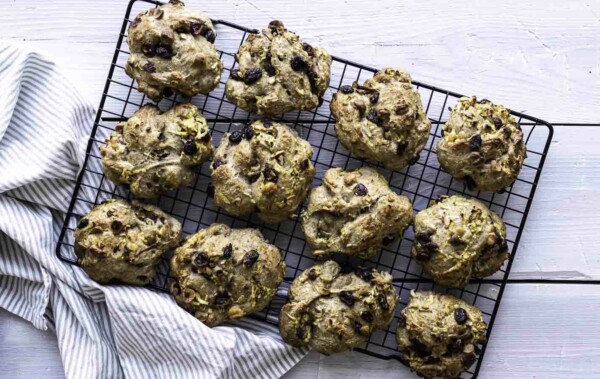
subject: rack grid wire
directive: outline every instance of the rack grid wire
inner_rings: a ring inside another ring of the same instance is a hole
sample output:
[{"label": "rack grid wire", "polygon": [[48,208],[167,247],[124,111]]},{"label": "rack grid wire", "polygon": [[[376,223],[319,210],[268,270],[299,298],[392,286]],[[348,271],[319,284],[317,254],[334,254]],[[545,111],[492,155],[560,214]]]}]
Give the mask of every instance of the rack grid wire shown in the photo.
[{"label": "rack grid wire", "polygon": [[[416,213],[425,208],[440,195],[460,194],[478,198],[503,217],[507,227],[507,239],[511,256],[499,272],[487,279],[473,279],[464,289],[448,288],[434,284],[409,254],[414,232],[409,228],[402,239],[384,247],[377,258],[366,260],[349,257],[333,257],[347,268],[363,265],[392,273],[400,299],[394,320],[387,329],[374,332],[363,347],[355,350],[378,358],[402,360],[396,347],[395,334],[399,313],[406,304],[411,290],[429,290],[452,294],[480,308],[488,325],[487,336],[489,340],[500,302],[532,202],[553,133],[552,124],[517,112],[511,112],[523,130],[527,146],[527,159],[515,183],[501,193],[473,192],[440,168],[434,148],[441,137],[441,127],[447,119],[448,111],[462,95],[415,81],[414,86],[419,91],[427,114],[433,125],[430,137],[417,162],[405,169],[390,171],[377,164],[352,157],[339,142],[333,130],[335,121],[329,111],[331,96],[342,86],[357,81],[361,83],[378,70],[333,56],[330,85],[320,106],[316,110],[288,113],[277,118],[294,127],[314,148],[313,160],[316,170],[314,185],[319,185],[324,171],[332,167],[355,168],[368,164],[375,166],[388,180],[393,191],[410,197]],[[103,174],[99,148],[118,123],[124,121],[147,102],[145,96],[137,91],[135,82],[125,74],[124,68],[129,52],[125,40],[128,26],[135,15],[161,3],[153,0],[132,0],[128,5],[96,118],[88,143],[83,168],[78,178],[56,249],[56,254],[61,260],[78,265],[74,251],[74,230],[80,217],[88,213],[93,206],[109,198],[133,198],[126,187],[113,185]],[[176,217],[182,224],[185,236],[217,222],[236,227],[257,227],[266,238],[280,248],[287,266],[287,273],[277,295],[266,309],[250,316],[277,325],[279,311],[284,302],[290,283],[298,274],[315,263],[315,258],[304,240],[298,217],[277,225],[266,224],[254,217],[231,217],[211,201],[210,170],[208,162],[201,167],[194,183],[149,201]],[[240,128],[254,118],[225,98],[224,83],[236,65],[234,58],[237,49],[250,33],[259,32],[222,20],[213,20],[218,34],[216,44],[225,68],[219,87],[209,94],[188,98],[175,94],[162,100],[158,105],[163,111],[177,103],[192,101],[206,117],[216,144],[226,132]],[[160,261],[156,276],[149,288],[168,292],[170,254]],[[485,344],[481,347],[477,362],[464,374],[466,378],[477,378],[486,348]]]}]

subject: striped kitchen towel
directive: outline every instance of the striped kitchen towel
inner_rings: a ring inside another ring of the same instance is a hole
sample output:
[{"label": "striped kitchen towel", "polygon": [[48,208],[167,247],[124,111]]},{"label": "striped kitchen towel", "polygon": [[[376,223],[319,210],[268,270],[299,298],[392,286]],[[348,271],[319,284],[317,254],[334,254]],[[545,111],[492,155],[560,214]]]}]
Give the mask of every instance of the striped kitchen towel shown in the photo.
[{"label": "striped kitchen towel", "polygon": [[63,73],[47,58],[19,46],[0,42],[0,306],[32,323],[37,328],[55,330],[67,378],[91,378],[269,378],[281,376],[302,358],[307,350],[293,348],[283,343],[276,329],[246,318],[231,326],[209,328],[178,307],[169,295],[131,286],[102,286],[90,280],[82,270],[58,260],[54,253],[57,240],[71,196],[75,179],[82,166],[86,143],[95,115],[94,109],[85,102]]}]

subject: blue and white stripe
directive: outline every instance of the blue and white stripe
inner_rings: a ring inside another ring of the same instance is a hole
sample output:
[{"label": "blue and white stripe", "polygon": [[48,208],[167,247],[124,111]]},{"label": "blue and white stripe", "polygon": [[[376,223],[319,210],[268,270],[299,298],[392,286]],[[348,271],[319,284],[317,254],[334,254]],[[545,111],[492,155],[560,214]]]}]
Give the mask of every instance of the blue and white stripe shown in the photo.
[{"label": "blue and white stripe", "polygon": [[88,279],[82,270],[59,261],[54,254],[56,244],[77,175],[82,166],[87,140],[95,112],[84,100],[56,65],[43,56],[14,45],[0,42],[0,306],[32,323],[36,328],[56,331],[66,377],[79,379],[92,378],[272,378],[281,376],[303,357],[307,350],[293,348],[283,343],[275,327],[249,319],[238,321],[234,325],[209,328],[178,307],[169,295],[145,289],[126,286],[102,286]]}]

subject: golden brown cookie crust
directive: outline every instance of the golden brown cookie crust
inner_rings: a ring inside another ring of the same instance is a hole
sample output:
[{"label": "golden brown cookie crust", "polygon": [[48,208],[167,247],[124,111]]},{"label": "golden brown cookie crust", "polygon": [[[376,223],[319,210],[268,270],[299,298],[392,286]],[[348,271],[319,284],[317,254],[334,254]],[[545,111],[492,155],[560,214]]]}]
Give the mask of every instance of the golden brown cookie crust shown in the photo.
[{"label": "golden brown cookie crust", "polygon": [[391,275],[371,269],[359,268],[353,273],[343,274],[339,265],[331,260],[316,265],[306,270],[294,280],[288,294],[289,299],[280,312],[280,332],[285,341],[294,346],[309,346],[326,355],[341,352],[362,346],[373,331],[386,328],[392,320],[398,297],[392,283]]},{"label": "golden brown cookie crust", "polygon": [[234,229],[222,224],[214,224],[191,236],[176,250],[171,262],[171,273],[174,277],[171,290],[178,304],[208,326],[216,326],[228,320],[233,320],[263,309],[270,302],[283,278],[286,270],[286,266],[277,247],[267,242],[257,229]]},{"label": "golden brown cookie crust", "polygon": [[500,191],[513,183],[518,176],[526,156],[526,148],[523,138],[523,133],[508,109],[500,105],[496,105],[487,100],[478,101],[475,97],[462,97],[451,111],[449,119],[443,127],[443,136],[437,148],[437,154],[440,165],[454,177],[464,181],[469,188],[486,191]]},{"label": "golden brown cookie crust", "polygon": [[386,168],[396,170],[407,166],[417,160],[427,141],[431,127],[431,123],[423,109],[419,93],[413,88],[410,75],[405,71],[387,68],[378,72],[361,86],[355,81],[352,86],[344,86],[334,95],[330,105],[331,111],[336,119],[335,131],[342,144],[355,156],[383,163]]}]

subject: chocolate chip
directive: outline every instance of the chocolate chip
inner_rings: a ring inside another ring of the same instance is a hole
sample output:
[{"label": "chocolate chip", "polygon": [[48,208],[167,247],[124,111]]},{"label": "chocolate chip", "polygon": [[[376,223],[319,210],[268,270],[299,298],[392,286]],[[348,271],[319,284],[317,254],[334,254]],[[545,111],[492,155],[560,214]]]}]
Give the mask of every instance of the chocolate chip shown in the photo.
[{"label": "chocolate chip", "polygon": [[200,35],[204,26],[204,23],[200,22],[192,22],[190,25],[190,30],[191,34],[195,36]]},{"label": "chocolate chip", "polygon": [[300,170],[304,171],[308,169],[309,165],[309,160],[307,159],[302,159],[304,160],[300,161],[299,166]]},{"label": "chocolate chip", "polygon": [[242,81],[243,79],[241,75],[240,74],[240,70],[232,70],[230,74],[230,78],[237,81]]},{"label": "chocolate chip", "polygon": [[136,27],[140,24],[142,20],[141,19],[138,15],[131,23],[131,27],[135,28]]},{"label": "chocolate chip", "polygon": [[423,245],[423,249],[426,251],[431,252],[429,253],[433,254],[437,252],[439,248],[437,244],[433,242],[428,242]]},{"label": "chocolate chip", "polygon": [[353,327],[354,331],[360,334],[362,334],[361,331],[361,329],[363,325],[360,323],[355,321],[353,324]]},{"label": "chocolate chip", "polygon": [[262,71],[258,68],[251,68],[246,71],[244,78],[244,83],[248,85],[252,84],[258,81],[262,76]]},{"label": "chocolate chip", "polygon": [[454,339],[449,343],[447,348],[450,353],[455,354],[459,353],[463,350],[462,341],[459,339]]},{"label": "chocolate chip", "polygon": [[299,56],[294,56],[290,61],[291,68],[295,71],[304,71],[308,67],[306,62]]},{"label": "chocolate chip", "polygon": [[351,292],[349,291],[341,291],[338,296],[339,296],[340,301],[349,306],[352,307],[355,301],[355,299]]},{"label": "chocolate chip", "polygon": [[429,355],[428,349],[427,346],[418,340],[413,338],[410,339],[412,349],[418,356],[423,357]]},{"label": "chocolate chip", "polygon": [[478,134],[474,134],[469,140],[469,148],[474,151],[479,151],[481,147],[482,143],[482,139],[480,135]]},{"label": "chocolate chip", "polygon": [[419,160],[420,159],[420,155],[418,154],[414,156],[413,156],[409,162],[409,165],[413,165],[417,163]]},{"label": "chocolate chip", "polygon": [[110,209],[107,213],[108,218],[109,217],[112,217],[114,214],[115,213],[111,210]]},{"label": "chocolate chip", "polygon": [[249,183],[253,183],[257,181],[260,178],[261,174],[260,172],[252,174],[251,174],[247,176]]},{"label": "chocolate chip", "polygon": [[302,48],[303,46],[303,49],[310,57],[314,57],[315,55],[314,48],[310,45],[307,43],[303,43]]},{"label": "chocolate chip", "polygon": [[210,261],[207,253],[205,252],[201,252],[196,255],[196,256],[192,262],[195,267],[200,268],[208,266],[208,265]]},{"label": "chocolate chip", "polygon": [[354,92],[354,90],[352,86],[350,85],[344,85],[340,87],[340,92],[341,92],[345,94],[349,94]]},{"label": "chocolate chip", "polygon": [[373,316],[371,312],[367,311],[363,311],[360,316],[361,318],[362,319],[367,322],[372,322],[373,320]]},{"label": "chocolate chip", "polygon": [[463,179],[466,185],[469,190],[473,190],[476,188],[476,184],[472,177],[470,176],[465,176]]},{"label": "chocolate chip", "polygon": [[278,180],[278,174],[269,164],[265,164],[265,169],[264,167],[263,173],[265,180],[276,183]]},{"label": "chocolate chip", "polygon": [[259,258],[259,252],[255,250],[251,250],[251,251],[245,254],[243,258],[243,264],[248,267],[252,267],[256,262]]},{"label": "chocolate chip", "polygon": [[203,33],[203,35],[209,43],[214,43],[216,39],[216,33],[211,29],[207,29],[205,33]]},{"label": "chocolate chip", "polygon": [[494,124],[498,129],[503,127],[503,123],[501,119],[499,117],[495,116],[493,116],[493,120]]},{"label": "chocolate chip", "polygon": [[361,183],[359,183],[354,187],[353,191],[355,195],[360,196],[365,196],[368,194],[368,190],[366,186]]},{"label": "chocolate chip", "polygon": [[312,281],[316,280],[318,275],[317,274],[315,269],[311,269],[308,273],[308,279]]},{"label": "chocolate chip", "polygon": [[171,46],[166,44],[158,44],[156,48],[155,52],[157,56],[167,59],[170,59],[174,55]]},{"label": "chocolate chip", "polygon": [[187,155],[193,155],[197,153],[198,152],[198,148],[194,140],[187,140],[184,145],[183,152]]},{"label": "chocolate chip", "polygon": [[379,98],[379,92],[375,91],[369,97],[369,101],[370,99],[371,104],[376,104],[378,102]]},{"label": "chocolate chip", "polygon": [[242,132],[247,140],[251,140],[255,133],[253,128],[252,125],[248,124],[242,130]]},{"label": "chocolate chip", "polygon": [[82,229],[89,225],[89,220],[85,218],[82,218],[79,222],[77,226],[78,229]]},{"label": "chocolate chip", "polygon": [[382,241],[383,246],[384,245],[388,245],[394,242],[396,238],[393,236],[385,236]]},{"label": "chocolate chip", "polygon": [[210,133],[207,131],[200,139],[201,142],[206,142],[210,141],[211,137]]},{"label": "chocolate chip", "polygon": [[276,71],[273,65],[272,64],[272,56],[271,52],[267,52],[265,60],[265,70],[269,76],[272,76],[276,74]]},{"label": "chocolate chip", "polygon": [[[316,93],[318,89],[317,86],[316,80],[318,76],[316,72],[312,70],[308,70],[307,74],[311,88],[312,93]],[[321,97],[319,100],[319,105],[317,106],[321,106],[322,104],[323,99]]]},{"label": "chocolate chip", "polygon": [[424,250],[418,250],[416,255],[415,259],[421,262],[429,261],[431,258],[431,252]]},{"label": "chocolate chip", "polygon": [[398,155],[402,155],[408,145],[408,142],[406,141],[398,141],[397,144],[396,154]]},{"label": "chocolate chip", "polygon": [[372,280],[373,278],[372,270],[369,268],[361,267],[357,267],[355,270],[355,274],[362,279],[368,282]]},{"label": "chocolate chip", "polygon": [[404,315],[400,314],[398,317],[398,326],[403,328],[406,327],[406,319]]},{"label": "chocolate chip", "polygon": [[373,110],[366,116],[367,120],[371,122],[377,124],[375,125],[381,126],[383,123],[382,119],[378,117],[377,113]]},{"label": "chocolate chip", "polygon": [[286,30],[284,29],[284,25],[281,21],[277,20],[273,20],[268,24],[268,28],[270,29],[273,34],[277,34],[279,29],[281,29]]},{"label": "chocolate chip", "polygon": [[120,221],[116,220],[113,220],[111,224],[111,228],[113,232],[118,233],[122,230],[123,226],[123,225]]},{"label": "chocolate chip", "polygon": [[165,97],[169,97],[173,95],[173,92],[171,88],[167,87],[165,88],[164,88],[162,92]]},{"label": "chocolate chip", "polygon": [[431,233],[423,231],[424,232],[420,232],[416,233],[415,238],[418,241],[424,244],[431,241]]},{"label": "chocolate chip", "polygon": [[468,316],[466,310],[462,308],[458,308],[454,310],[454,315],[455,321],[459,324],[465,324],[468,319]]},{"label": "chocolate chip", "polygon": [[506,240],[504,240],[500,246],[499,252],[506,252],[510,249],[509,248],[508,244]]},{"label": "chocolate chip", "polygon": [[262,123],[265,128],[270,128],[272,126],[272,122],[269,120],[263,120]]},{"label": "chocolate chip", "polygon": [[231,258],[233,249],[232,245],[231,243],[224,247],[223,252],[223,257],[224,259],[228,259]]},{"label": "chocolate chip", "polygon": [[234,131],[228,137],[230,142],[234,144],[238,144],[242,139],[244,135],[243,132],[239,131]]},{"label": "chocolate chip", "polygon": [[383,310],[387,310],[389,309],[389,305],[387,301],[387,299],[384,295],[380,293],[377,297],[377,301],[380,306]]},{"label": "chocolate chip", "polygon": [[220,293],[215,297],[215,301],[214,299],[216,305],[223,305],[227,303],[229,299],[229,296],[225,293]]},{"label": "chocolate chip", "polygon": [[163,132],[159,132],[157,136],[158,140],[163,141],[164,139],[164,134]]},{"label": "chocolate chip", "polygon": [[224,164],[224,162],[220,161],[214,161],[212,164],[212,165],[213,170],[217,170],[216,169]]},{"label": "chocolate chip", "polygon": [[466,244],[466,242],[462,240],[459,236],[452,236],[449,241],[451,245],[456,246],[460,246]]},{"label": "chocolate chip", "polygon": [[156,68],[154,64],[151,62],[147,62],[143,67],[144,70],[150,73],[152,73],[156,72]]},{"label": "chocolate chip", "polygon": [[472,366],[475,363],[477,359],[475,355],[473,354],[469,354],[464,356],[463,355],[462,362],[464,366],[464,367],[468,368]]},{"label": "chocolate chip", "polygon": [[142,46],[142,52],[145,56],[150,57],[154,57],[155,55],[155,46],[151,44],[145,44],[143,45]]},{"label": "chocolate chip", "polygon": [[297,328],[296,329],[296,336],[300,339],[304,339],[304,329],[300,327],[299,327]]}]

